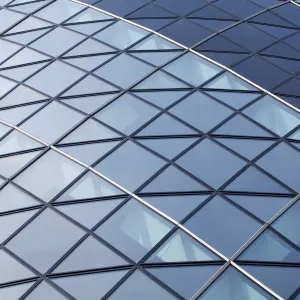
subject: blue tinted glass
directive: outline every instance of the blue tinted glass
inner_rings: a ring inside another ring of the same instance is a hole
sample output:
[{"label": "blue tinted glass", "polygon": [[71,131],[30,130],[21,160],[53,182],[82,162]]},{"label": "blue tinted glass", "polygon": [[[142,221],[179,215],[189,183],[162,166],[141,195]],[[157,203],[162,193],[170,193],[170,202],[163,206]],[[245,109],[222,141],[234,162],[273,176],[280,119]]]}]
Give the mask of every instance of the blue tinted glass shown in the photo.
[{"label": "blue tinted glass", "polygon": [[103,0],[94,5],[99,8],[119,16],[123,16],[128,14],[146,4],[143,0],[134,0],[126,1],[126,4],[117,0]]},{"label": "blue tinted glass", "polygon": [[[210,185],[214,187],[219,187],[223,184],[231,177],[240,169],[245,165],[244,161],[221,147],[215,143],[207,139],[205,139],[177,160],[177,163],[191,173]],[[216,168],[211,166],[219,166]]]},{"label": "blue tinted glass", "polygon": [[218,196],[211,200],[185,223],[186,227],[201,238],[206,242],[226,256],[231,257],[261,226],[262,225],[234,206],[230,204]]}]

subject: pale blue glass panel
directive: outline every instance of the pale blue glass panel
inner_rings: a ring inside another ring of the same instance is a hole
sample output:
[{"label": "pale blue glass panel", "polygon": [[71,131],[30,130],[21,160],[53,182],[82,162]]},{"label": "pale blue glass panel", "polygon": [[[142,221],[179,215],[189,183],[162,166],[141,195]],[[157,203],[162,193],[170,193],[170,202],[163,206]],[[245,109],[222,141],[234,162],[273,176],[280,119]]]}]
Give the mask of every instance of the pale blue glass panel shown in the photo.
[{"label": "pale blue glass panel", "polygon": [[50,285],[44,281],[36,287],[25,299],[28,300],[41,300],[39,299],[48,300],[54,300],[52,299],[59,300],[66,300],[67,298],[61,294]]},{"label": "pale blue glass panel", "polygon": [[181,49],[180,47],[175,44],[172,43],[163,38],[162,38],[157,35],[153,34],[136,45],[131,48],[130,50],[166,50],[177,49]]},{"label": "pale blue glass panel", "polygon": [[31,283],[26,283],[10,286],[0,288],[0,298],[3,299],[15,300],[19,300],[24,293],[35,283],[33,282],[29,282]]}]

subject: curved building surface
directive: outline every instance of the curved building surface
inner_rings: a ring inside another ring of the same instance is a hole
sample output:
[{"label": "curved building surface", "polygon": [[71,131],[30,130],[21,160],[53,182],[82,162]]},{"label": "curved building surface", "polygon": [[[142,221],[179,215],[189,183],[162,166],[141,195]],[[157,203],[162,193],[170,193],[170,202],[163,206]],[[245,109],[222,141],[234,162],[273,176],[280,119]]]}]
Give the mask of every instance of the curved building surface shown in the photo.
[{"label": "curved building surface", "polygon": [[296,2],[268,0],[261,1],[143,0],[106,0],[85,3],[66,0],[44,1],[2,0],[0,16],[0,300],[13,300],[186,299],[223,300],[300,299],[300,204],[298,200],[300,189],[300,136],[299,93],[300,8]]}]

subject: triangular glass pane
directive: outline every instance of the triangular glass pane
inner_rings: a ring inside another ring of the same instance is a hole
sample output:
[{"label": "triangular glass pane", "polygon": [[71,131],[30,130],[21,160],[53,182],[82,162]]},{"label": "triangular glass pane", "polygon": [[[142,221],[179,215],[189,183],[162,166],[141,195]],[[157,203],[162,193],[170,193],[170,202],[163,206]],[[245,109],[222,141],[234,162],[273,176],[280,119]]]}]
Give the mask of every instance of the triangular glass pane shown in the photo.
[{"label": "triangular glass pane", "polygon": [[134,94],[148,101],[149,102],[162,108],[166,108],[167,107],[187,94],[189,92],[183,91],[164,91],[162,92],[135,92]]},{"label": "triangular glass pane", "polygon": [[215,265],[211,265],[209,266],[195,266],[173,267],[148,268],[147,271],[169,286],[177,292],[186,299],[190,299],[209,279],[221,266]]},{"label": "triangular glass pane", "polygon": [[221,260],[218,256],[205,247],[199,242],[180,229],[179,229],[147,259],[146,263],[162,263],[185,262],[210,261]]},{"label": "triangular glass pane", "polygon": [[177,49],[181,49],[180,47],[175,44],[172,43],[163,38],[162,38],[157,35],[154,34],[149,37],[145,39],[130,49],[131,50],[166,50]]},{"label": "triangular glass pane", "polygon": [[143,199],[156,208],[172,218],[179,222],[204,201],[207,199],[208,195],[187,195],[181,196],[167,196],[143,197]]},{"label": "triangular glass pane", "polygon": [[39,64],[34,64],[26,66],[8,69],[0,71],[0,74],[10,78],[16,80],[20,82],[24,80],[34,73],[35,72],[39,70],[44,66],[47,64],[45,63],[37,63]]},{"label": "triangular glass pane", "polygon": [[165,170],[156,177],[144,188],[143,188],[141,192],[146,193],[172,192],[178,192],[203,191],[207,191],[208,189],[189,176],[184,173],[177,168],[171,165]]},{"label": "triangular glass pane", "polygon": [[35,91],[34,90],[22,85],[20,85],[15,89],[3,98],[1,99],[0,104],[0,108],[10,106],[33,102],[46,99],[47,98],[43,95]]},{"label": "triangular glass pane", "polygon": [[34,50],[28,48],[24,48],[19,52],[17,53],[1,65],[2,68],[25,64],[39,61],[48,60],[51,58],[48,56],[46,56]]},{"label": "triangular glass pane", "polygon": [[292,200],[292,198],[286,197],[280,197],[260,196],[256,196],[234,195],[228,195],[228,197],[242,207],[266,222],[270,220],[274,216],[286,205]]},{"label": "triangular glass pane", "polygon": [[129,271],[127,270],[118,271],[97,273],[84,275],[79,275],[59,278],[51,280],[54,282],[74,297],[79,300],[83,300],[87,299],[92,300],[99,300]]},{"label": "triangular glass pane", "polygon": [[158,89],[179,88],[188,88],[189,86],[162,71],[158,70],[153,74],[148,77],[140,83],[133,88],[135,89]]},{"label": "triangular glass pane", "polygon": [[30,16],[24,20],[20,23],[13,27],[13,28],[6,32],[6,34],[16,33],[17,32],[21,32],[29,30],[36,29],[44,27],[51,26],[52,24],[41,20]]},{"label": "triangular glass pane", "polygon": [[90,35],[99,30],[111,24],[112,22],[113,21],[109,21],[107,22],[98,22],[79,24],[65,25],[66,27],[87,35]]},{"label": "triangular glass pane", "polygon": [[228,185],[224,190],[227,191],[253,192],[256,193],[260,192],[265,193],[289,193],[289,190],[286,189],[278,183],[260,171],[256,167],[251,166],[246,170]]},{"label": "triangular glass pane", "polygon": [[137,136],[151,136],[184,135],[192,135],[197,134],[199,133],[191,129],[185,125],[179,122],[175,119],[166,114],[163,114],[150,123],[150,124],[137,134]]},{"label": "triangular glass pane", "polygon": [[236,90],[247,90],[256,91],[257,89],[253,86],[244,81],[238,77],[228,72],[226,72],[221,75],[203,87],[208,88],[215,89]]},{"label": "triangular glass pane", "polygon": [[117,206],[121,203],[123,199],[122,200],[116,199],[111,200],[105,200],[93,202],[80,203],[58,206],[56,206],[59,210],[75,220],[90,229],[96,225],[100,221],[108,214]]},{"label": "triangular glass pane", "polygon": [[[0,273],[0,283],[13,282],[11,281],[23,280],[29,278],[35,277],[36,275],[19,262],[15,259],[13,258],[1,249],[0,250],[0,266],[1,264]],[[8,270],[13,270],[13,272],[9,272]]]},{"label": "triangular glass pane", "polygon": [[[168,139],[152,139],[138,140],[138,142],[165,157],[171,160],[172,159],[197,140],[196,138],[170,138]],[[0,144],[1,146],[1,141]]]},{"label": "triangular glass pane", "polygon": [[242,139],[217,138],[219,139],[215,139],[229,148],[250,160],[254,159],[257,156],[264,151],[274,143],[274,141],[263,140],[243,139]]},{"label": "triangular glass pane", "polygon": [[[288,299],[296,290],[299,287],[300,269],[299,267],[272,266],[261,266],[243,265],[242,268],[244,269],[258,280],[264,284],[269,288],[274,291],[280,296],[284,299]],[[289,280],[282,280],[287,278]]]},{"label": "triangular glass pane", "polygon": [[59,300],[64,300],[68,299],[56,290],[50,285],[44,281],[36,287],[25,299],[28,300],[41,300],[39,299],[48,300],[54,300],[52,299]]},{"label": "triangular glass pane", "polygon": [[91,71],[93,69],[97,67],[101,64],[105,62],[112,57],[113,57],[113,54],[110,54],[106,55],[99,55],[95,56],[81,57],[64,60],[67,62],[74,65],[87,71]]},{"label": "triangular glass pane", "polygon": [[96,233],[102,238],[131,258],[136,261],[138,261],[149,251],[172,229],[174,225],[146,206],[136,200],[132,199],[126,203],[97,229]]},{"label": "triangular glass pane", "polygon": [[240,273],[234,267],[229,267],[221,276],[217,278],[217,280],[196,300],[214,300],[218,299],[227,300],[239,300],[243,299],[252,300],[273,300],[274,298],[248,278]]},{"label": "triangular glass pane", "polygon": [[60,148],[62,151],[68,154],[82,162],[89,165],[93,164],[95,161],[99,159],[109,151],[117,145],[120,143],[118,142],[107,142],[103,143],[87,144],[82,145],[78,145]]},{"label": "triangular glass pane", "polygon": [[134,56],[147,62],[156,66],[159,66],[166,63],[179,54],[177,53],[179,52],[144,52],[140,53],[132,53]]},{"label": "triangular glass pane", "polygon": [[61,100],[69,105],[74,107],[88,114],[92,113],[94,111],[99,107],[104,105],[114,97],[117,95],[115,94],[103,94],[105,95],[91,96],[83,97],[67,99],[61,99]]},{"label": "triangular glass pane", "polygon": [[41,30],[25,32],[26,33],[12,34],[14,35],[5,36],[5,39],[15,42],[25,45],[31,42],[41,36],[49,30],[50,29],[41,29]]},{"label": "triangular glass pane", "polygon": [[287,243],[281,238],[271,230],[267,229],[238,257],[238,260],[254,261],[267,262],[273,262],[300,263],[300,251],[293,247]]},{"label": "triangular glass pane", "polygon": [[33,198],[26,193],[21,190],[17,188],[12,184],[9,183],[0,190],[0,212],[5,212],[13,210],[20,209],[37,205],[40,205],[40,202],[38,202]]},{"label": "triangular glass pane", "polygon": [[5,125],[1,123],[0,124],[0,137],[1,137],[10,131],[12,128]]},{"label": "triangular glass pane", "polygon": [[300,141],[300,129],[299,129],[288,137],[291,139],[298,140]]},{"label": "triangular glass pane", "polygon": [[39,2],[35,2],[28,4],[17,6],[14,7],[14,9],[20,12],[22,12],[28,14],[33,12],[42,6],[46,4],[42,2],[44,1],[37,1]]},{"label": "triangular glass pane", "polygon": [[6,59],[12,55],[17,51],[21,49],[21,46],[14,43],[9,42],[5,40],[0,40],[0,45],[1,51],[0,58],[0,62],[4,61]]},{"label": "triangular glass pane", "polygon": [[76,47],[65,54],[64,56],[77,56],[82,55],[97,54],[109,52],[115,52],[116,50],[104,44],[92,39],[87,39]]},{"label": "triangular glass pane", "polygon": [[154,299],[173,300],[178,299],[164,289],[158,284],[145,275],[145,273],[137,270],[109,297],[110,300],[131,299],[139,299],[150,300]]},{"label": "triangular glass pane", "polygon": [[224,92],[206,91],[206,93],[212,96],[226,104],[231,106],[236,109],[239,109],[253,100],[259,96],[259,94],[247,93],[242,93]]},{"label": "triangular glass pane", "polygon": [[120,137],[118,134],[106,127],[102,125],[98,122],[91,119],[89,119],[86,121],[72,132],[59,143],[72,143],[97,140],[108,139]]},{"label": "triangular glass pane", "polygon": [[33,282],[29,282],[31,283],[16,284],[18,285],[9,286],[0,288],[0,299],[19,300],[24,293],[35,283]]},{"label": "triangular glass pane", "polygon": [[0,155],[2,155],[15,152],[23,151],[27,150],[44,146],[44,145],[40,143],[20,132],[16,130],[12,132],[3,139],[0,142]]},{"label": "triangular glass pane", "polygon": [[[36,210],[32,210],[28,211],[22,212],[1,216],[0,217],[0,229],[1,227],[0,236],[0,244],[4,241],[10,236],[26,222],[30,218],[38,211]],[[16,272],[11,272],[14,273]]]},{"label": "triangular glass pane", "polygon": [[113,86],[101,80],[96,78],[95,76],[89,75],[88,75],[64,93],[62,96],[70,96],[88,94],[99,93],[116,91],[117,89]]},{"label": "triangular glass pane", "polygon": [[0,174],[5,177],[8,178],[10,177],[18,171],[41,152],[42,151],[34,151],[36,152],[32,152],[21,154],[11,156],[0,158]]},{"label": "triangular glass pane", "polygon": [[87,8],[67,21],[68,22],[72,23],[83,22],[95,21],[99,21],[107,19],[113,19],[113,17],[109,15],[103,13],[99,11],[92,8]]},{"label": "triangular glass pane", "polygon": [[84,199],[103,197],[119,195],[125,193],[103,179],[99,176],[91,172],[88,172],[82,177],[65,192],[58,198],[57,202],[66,201],[70,201]]},{"label": "triangular glass pane", "polygon": [[94,238],[90,236],[86,239],[53,271],[53,273],[70,272],[85,270],[97,269],[117,266],[128,265],[128,262],[126,261],[103,244],[102,244]]},{"label": "triangular glass pane", "polygon": [[266,131],[250,121],[241,115],[237,114],[239,115],[236,115],[228,121],[222,126],[214,132],[214,134],[227,135],[239,136],[264,137],[273,137],[271,134]]}]

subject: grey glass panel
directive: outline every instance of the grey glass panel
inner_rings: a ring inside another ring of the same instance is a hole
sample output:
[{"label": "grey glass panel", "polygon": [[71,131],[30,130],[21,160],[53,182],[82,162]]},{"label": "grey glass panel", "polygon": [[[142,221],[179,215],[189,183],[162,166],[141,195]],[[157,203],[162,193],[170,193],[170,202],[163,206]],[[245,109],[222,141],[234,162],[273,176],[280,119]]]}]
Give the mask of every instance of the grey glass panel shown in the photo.
[{"label": "grey glass panel", "polygon": [[[206,140],[202,141],[176,161],[182,167],[205,182],[216,188],[221,186],[223,184],[239,170],[245,165],[245,162],[236,156],[209,140],[205,139]],[[211,166],[216,166],[215,168]]]},{"label": "grey glass panel", "polygon": [[94,37],[104,42],[120,49],[123,49],[128,47],[142,38],[148,34],[148,32],[136,26],[130,24],[123,21],[118,21],[118,22],[112,25],[106,29],[95,35]]},{"label": "grey glass panel", "polygon": [[10,236],[18,229],[27,221],[38,211],[36,210],[30,210],[32,211],[28,211],[11,214],[0,216],[0,225],[1,229],[0,234],[0,244],[4,241]]},{"label": "grey glass panel", "polygon": [[109,178],[113,180],[122,186],[132,191],[139,187],[145,181],[162,167],[166,163],[162,160],[151,153],[131,142],[127,142],[124,144],[103,160],[95,167],[98,171],[102,173]]},{"label": "grey glass panel", "polygon": [[102,244],[93,237],[88,237],[54,270],[54,273],[66,272],[70,272],[82,270],[86,270],[102,268],[117,266],[128,265],[128,262],[126,261],[106,246]]},{"label": "grey glass panel", "polygon": [[177,168],[171,165],[161,173],[156,176],[146,187],[142,189],[142,192],[150,193],[157,192],[177,192],[204,191],[208,190],[206,187],[181,171]]},{"label": "grey glass panel", "polygon": [[39,299],[48,300],[54,300],[52,299],[59,300],[64,300],[68,299],[53,288],[53,287],[44,281],[36,287],[25,299],[28,300],[41,300]]},{"label": "grey glass panel", "polygon": [[[285,299],[288,299],[291,294],[296,291],[299,286],[300,267],[289,267],[279,266],[281,267],[273,266],[249,266],[243,265],[242,267],[253,276],[264,284],[269,288],[274,291],[278,294]],[[287,279],[289,280],[282,280]]]},{"label": "grey glass panel", "polygon": [[0,137],[1,137],[5,134],[11,130],[11,127],[5,125],[1,123],[0,124]]},{"label": "grey glass panel", "polygon": [[11,184],[7,184],[7,185],[3,187],[0,191],[0,212],[4,212],[17,209],[21,209],[27,207],[38,205],[41,204],[35,200],[30,196],[22,191]]},{"label": "grey glass panel", "polygon": [[164,69],[169,72],[183,80],[195,86],[198,86],[214,76],[222,70],[221,68],[200,57],[192,53],[188,53],[173,61],[164,68]]},{"label": "grey glass panel", "polygon": [[90,229],[93,227],[121,203],[123,199],[115,199],[111,200],[105,200],[93,202],[80,203],[58,206],[56,206],[59,210],[83,225]]},{"label": "grey glass panel", "polygon": [[69,86],[85,74],[81,71],[59,61],[55,61],[45,68],[26,81],[26,85],[27,84],[40,91],[53,97],[60,93]]},{"label": "grey glass panel", "polygon": [[251,192],[274,193],[289,193],[289,191],[271,178],[254,167],[252,165],[247,169],[225,188],[226,191],[238,191]]},{"label": "grey glass panel", "polygon": [[96,32],[105,27],[111,24],[112,24],[113,21],[109,21],[105,22],[101,22],[87,23],[81,24],[83,23],[71,25],[65,25],[66,27],[87,35],[91,35]]},{"label": "grey glass panel", "polygon": [[57,284],[64,289],[78,300],[87,300],[85,299],[94,300],[99,300],[128,272],[126,270],[119,271],[107,272],[75,276],[58,278],[52,280]]},{"label": "grey glass panel", "polygon": [[[40,29],[40,30],[25,32],[12,35],[6,36],[6,39],[10,41],[19,43],[25,45],[26,45],[30,43],[38,38],[50,30],[48,29]],[[16,6],[18,7],[22,7],[22,6]],[[42,2],[41,0],[40,4]],[[36,3],[38,3],[37,1]]]},{"label": "grey glass panel", "polygon": [[46,53],[55,57],[60,55],[84,39],[85,37],[72,31],[59,27],[57,27],[31,44],[29,45],[33,48],[42,52]]},{"label": "grey glass panel", "polygon": [[[29,17],[25,19],[20,23],[18,24],[8,31],[5,33],[8,34],[15,33],[29,30],[36,29],[44,27],[51,26],[52,24],[38,19],[30,16]],[[16,4],[16,2],[13,3]]]},{"label": "grey glass panel", "polygon": [[[147,197],[143,197],[143,201],[144,200],[170,217],[176,220],[176,221],[180,221],[203,202],[207,199],[208,195],[186,195],[184,196],[163,196]],[[165,189],[169,192],[170,190]],[[152,190],[155,191],[155,189]],[[157,191],[158,192],[161,190]]]},{"label": "grey glass panel", "polygon": [[281,136],[285,135],[294,128],[300,124],[300,118],[299,113],[278,101],[270,96],[265,96],[244,110],[244,113],[259,123]]},{"label": "grey glass panel", "polygon": [[207,261],[220,260],[220,258],[196,240],[182,230],[178,229],[166,242],[162,245],[147,259],[146,263],[155,263],[172,262]]},{"label": "grey glass panel", "polygon": [[2,78],[1,76],[0,78],[0,86],[1,84],[0,97],[1,97],[9,91],[14,87],[16,86],[16,83],[10,80]]},{"label": "grey glass panel", "polygon": [[0,250],[0,260],[1,264],[0,275],[0,282],[3,283],[13,281],[15,281],[28,278],[35,277],[35,274],[28,269],[1,249]]},{"label": "grey glass panel", "polygon": [[159,285],[155,283],[147,276],[143,273],[141,271],[137,270],[107,299],[112,300],[120,300],[118,299],[127,300],[134,300],[141,299],[148,300],[159,299],[170,300],[177,299]]},{"label": "grey glass panel", "polygon": [[68,135],[60,142],[63,143],[69,143],[85,141],[89,141],[107,139],[120,137],[120,135],[119,135],[110,129],[106,127],[92,119],[88,119],[88,120],[78,127]]},{"label": "grey glass panel", "polygon": [[[19,86],[13,90],[3,98],[1,99],[0,103],[0,107],[5,107],[17,105],[46,99],[47,98],[43,95],[25,86],[21,85]],[[17,67],[17,72],[19,73]]]},{"label": "grey glass panel", "polygon": [[137,81],[142,78],[147,74],[150,73],[153,68],[146,64],[126,54],[121,54],[94,72],[97,75],[121,87],[126,88],[133,84]]},{"label": "grey glass panel", "polygon": [[158,36],[158,35],[153,34],[136,45],[131,48],[130,50],[166,50],[177,49],[181,49],[180,47],[175,44],[172,43],[163,38]]},{"label": "grey glass panel", "polygon": [[20,14],[9,10],[3,9],[0,12],[0,21],[1,19],[0,26],[0,32],[2,32],[6,29],[7,29],[22,19],[25,16],[22,14]]},{"label": "grey glass panel", "polygon": [[44,145],[40,143],[20,132],[16,130],[12,132],[3,139],[0,142],[0,155],[21,151],[23,151],[27,150],[44,146]]},{"label": "grey glass panel", "polygon": [[182,97],[187,94],[187,92],[181,91],[166,91],[162,92],[141,92],[133,93],[140,97],[162,108],[166,108],[167,107]]},{"label": "grey glass panel", "polygon": [[270,230],[266,230],[239,256],[239,260],[253,261],[276,262],[293,262],[295,263],[300,262],[300,252],[287,243],[272,231]]},{"label": "grey glass panel", "polygon": [[52,150],[50,150],[40,158],[33,164],[19,175],[18,175],[14,181],[18,184],[39,197],[45,201],[49,201],[59,192],[80,174],[84,169],[83,167],[58,153]]},{"label": "grey glass panel", "polygon": [[67,99],[61,100],[64,102],[71,106],[72,106],[88,114],[93,112],[94,111],[98,108],[110,101],[116,95],[112,94],[114,95],[101,95],[97,96],[83,97]]},{"label": "grey glass panel", "polygon": [[286,205],[290,202],[292,198],[286,197],[280,197],[260,196],[256,196],[228,195],[229,198],[247,210],[261,219],[266,222],[268,221]]},{"label": "grey glass panel", "polygon": [[[56,140],[71,128],[77,123],[85,117],[77,112],[68,108],[65,106],[53,101],[32,117],[20,126],[25,131],[40,139],[49,143],[52,143]],[[51,127],[47,126],[51,123]]]},{"label": "grey glass panel", "polygon": [[15,300],[19,300],[20,298],[33,284],[32,282],[29,283],[21,284],[5,287],[0,288],[0,298],[3,299]]},{"label": "grey glass panel", "polygon": [[96,230],[97,234],[115,247],[135,261],[139,260],[169,232],[173,226],[170,222],[160,216],[150,209],[135,200],[130,200]]},{"label": "grey glass panel", "polygon": [[55,23],[59,23],[70,17],[78,12],[82,9],[84,8],[84,6],[73,2],[70,3],[66,1],[62,0],[59,0],[52,3],[43,9],[37,12],[35,15],[43,19],[48,20]]},{"label": "grey glass panel", "polygon": [[75,58],[66,60],[66,62],[67,62],[74,65],[87,71],[90,71],[94,69],[108,60],[114,56],[110,54],[106,55],[99,55],[95,56],[83,57]]},{"label": "grey glass panel", "polygon": [[105,143],[88,144],[65,147],[61,148],[62,151],[68,154],[86,164],[90,165],[100,158],[109,151],[117,145],[118,145],[118,142],[107,142]]},{"label": "grey glass panel", "polygon": [[257,89],[253,86],[244,81],[238,77],[228,72],[226,72],[221,75],[206,85],[205,84],[205,88],[221,89],[230,90],[247,90],[256,91]]},{"label": "grey glass panel", "polygon": [[22,168],[35,157],[41,152],[39,151],[34,151],[36,152],[32,152],[20,154],[17,155],[4,157],[0,158],[0,174],[5,177],[9,178]]},{"label": "grey glass panel", "polygon": [[187,88],[188,86],[184,83],[171,76],[166,73],[159,70],[145,79],[140,83],[133,88],[138,89],[166,89],[171,88],[169,89],[176,88]]},{"label": "grey glass panel", "polygon": [[239,136],[244,136],[263,137],[272,137],[272,135],[266,131],[250,121],[244,117],[238,114],[228,121],[222,126],[213,133],[216,134]]},{"label": "grey glass panel", "polygon": [[231,106],[236,109],[239,109],[253,100],[259,96],[259,94],[242,93],[222,92],[206,91],[206,93],[212,96],[226,104]]},{"label": "grey glass panel", "polygon": [[[258,160],[257,164],[271,174],[289,186],[297,191],[300,191],[300,178],[299,174],[300,164],[300,152],[287,145],[286,143],[281,143],[266,154]],[[276,164],[273,163],[276,162]]]},{"label": "grey glass panel", "polygon": [[140,131],[137,135],[138,136],[154,136],[175,135],[189,135],[198,134],[198,132],[194,130],[179,122],[175,119],[166,114],[163,114],[153,121],[146,127]]},{"label": "grey glass panel", "polygon": [[33,12],[44,5],[45,3],[44,4],[41,0],[41,2],[37,2],[29,3],[30,4],[25,3],[24,5],[16,6],[15,5],[14,9],[20,12],[22,12],[28,14]]},{"label": "grey glass panel", "polygon": [[186,299],[190,299],[208,280],[221,266],[215,266],[198,266],[176,267],[169,267],[151,268],[147,269],[150,273],[172,288]]},{"label": "grey glass panel", "polygon": [[289,208],[286,212],[275,221],[272,226],[277,230],[283,235],[299,246],[300,246],[300,237],[298,233],[299,231],[300,226],[299,213],[300,207],[300,203],[298,200],[293,206]]},{"label": "grey glass panel", "polygon": [[300,129],[299,129],[288,137],[291,139],[300,140]]},{"label": "grey glass panel", "polygon": [[48,208],[36,218],[12,239],[7,245],[10,250],[37,269],[41,272],[45,272],[50,267],[83,235],[83,231]]},{"label": "grey glass panel", "polygon": [[128,94],[125,94],[119,98],[114,101],[110,104],[99,111],[95,116],[96,118],[114,128],[127,135],[131,134],[157,114],[160,111],[147,104]]},{"label": "grey glass panel", "polygon": [[217,299],[228,300],[239,300],[243,299],[252,300],[270,300],[275,298],[270,295],[252,281],[232,267],[229,267],[204,293],[197,299],[206,300],[213,300]]},{"label": "grey glass panel", "polygon": [[103,13],[92,8],[88,8],[83,11],[70,19],[69,22],[74,23],[80,22],[97,21],[108,19],[112,19],[112,17]]},{"label": "grey glass panel", "polygon": [[250,160],[254,159],[257,156],[264,151],[274,143],[274,141],[263,140],[243,139],[237,139],[219,138],[218,141],[226,146]]},{"label": "grey glass panel", "polygon": [[179,52],[144,52],[140,53],[132,53],[132,55],[145,61],[155,66],[159,66],[166,63],[179,54],[177,53]]},{"label": "grey glass panel", "polygon": [[171,160],[172,159],[197,140],[196,138],[169,138],[167,139],[152,139],[138,140],[139,142],[140,143],[154,151],[167,158]]},{"label": "grey glass panel", "polygon": [[18,45],[4,40],[0,40],[0,45],[1,49],[0,60],[1,62],[6,59],[17,51],[22,47]]},{"label": "grey glass panel", "polygon": [[231,257],[262,225],[218,196],[217,196],[211,200],[185,223],[186,227],[205,241],[212,246],[228,257]]},{"label": "grey glass panel", "polygon": [[200,130],[206,132],[210,130],[234,112],[226,107],[218,103],[209,97],[199,92],[196,92],[186,98],[170,109],[170,112]]}]

